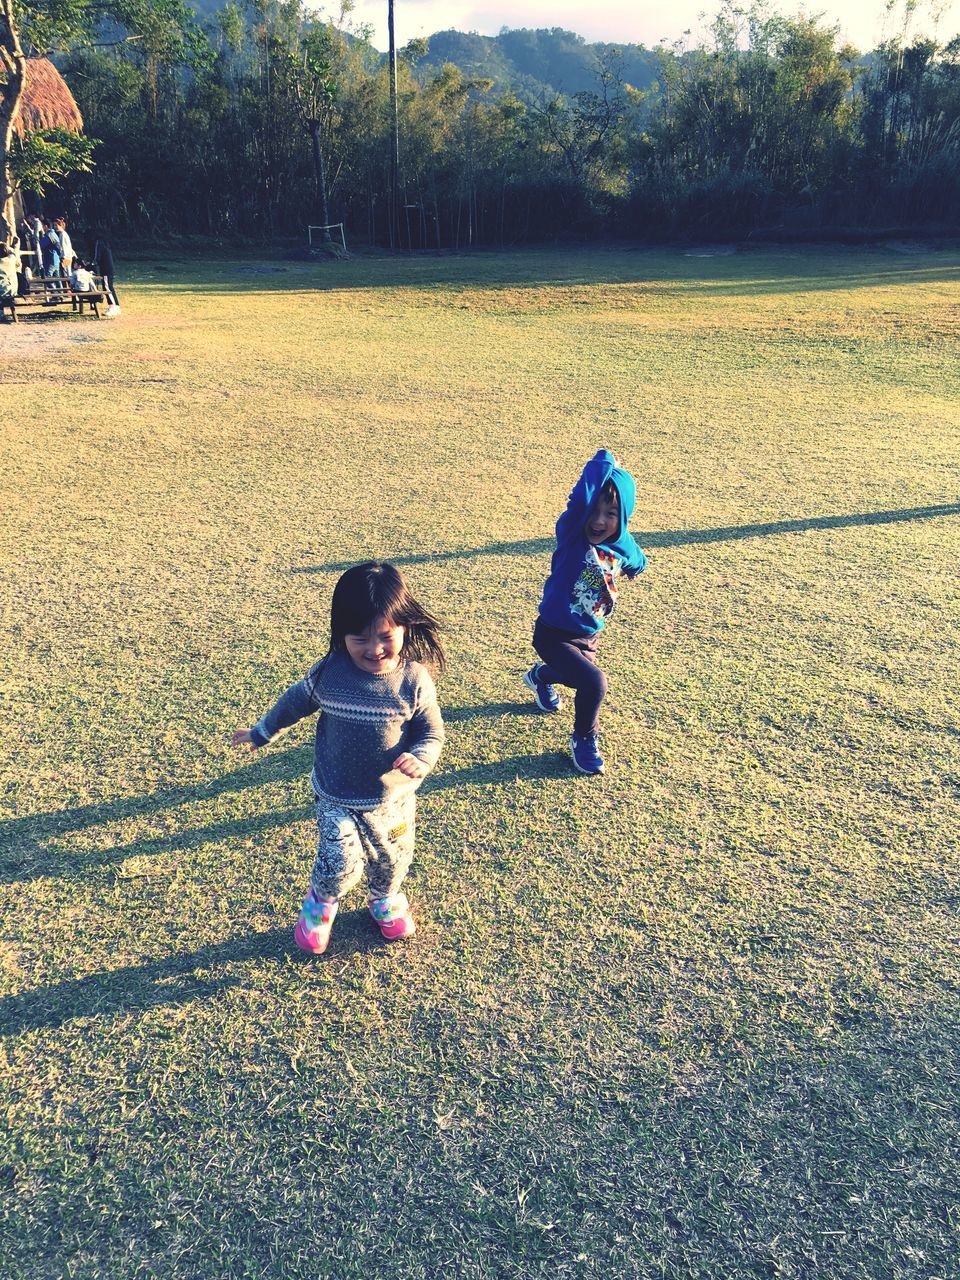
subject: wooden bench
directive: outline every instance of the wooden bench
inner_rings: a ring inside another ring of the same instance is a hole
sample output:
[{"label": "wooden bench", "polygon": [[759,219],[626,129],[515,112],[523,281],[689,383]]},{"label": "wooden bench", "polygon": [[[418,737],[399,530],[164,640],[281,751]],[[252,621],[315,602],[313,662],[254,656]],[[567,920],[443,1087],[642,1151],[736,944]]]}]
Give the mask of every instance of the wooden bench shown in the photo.
[{"label": "wooden bench", "polygon": [[100,318],[99,305],[106,300],[106,290],[103,277],[94,275],[94,289],[89,291],[75,291],[71,289],[67,277],[34,277],[30,282],[30,292],[27,296],[0,297],[0,317],[9,309],[13,323],[17,323],[19,311],[29,308],[45,308],[70,305],[72,311],[82,315],[85,307],[89,307],[95,317]]}]

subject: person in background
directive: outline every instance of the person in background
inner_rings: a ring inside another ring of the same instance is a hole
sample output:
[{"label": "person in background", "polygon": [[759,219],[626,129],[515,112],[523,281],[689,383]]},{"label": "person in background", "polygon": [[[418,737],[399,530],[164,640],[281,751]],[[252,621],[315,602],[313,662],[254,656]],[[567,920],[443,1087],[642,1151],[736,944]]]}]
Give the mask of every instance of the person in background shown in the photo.
[{"label": "person in background", "polygon": [[67,230],[65,219],[61,217],[55,220],[54,226],[60,240],[61,268],[62,273],[65,277],[69,277],[72,271],[75,254],[71,239]]},{"label": "person in background", "polygon": [[14,257],[17,275],[17,296],[24,297],[28,296],[30,292],[29,273],[29,268],[24,262],[19,237],[14,236],[10,242],[10,248]]},{"label": "person in background", "polygon": [[39,250],[39,241],[43,230],[39,219],[36,214],[27,214],[21,219],[20,230],[21,248],[30,258],[28,265],[34,273],[39,274],[41,269],[41,256]]},{"label": "person in background", "polygon": [[93,274],[80,258],[75,258],[71,275],[69,280],[71,288],[74,292],[91,292],[96,288]]},{"label": "person in background", "polygon": [[61,275],[61,244],[60,239],[53,225],[49,219],[43,219],[43,230],[40,240],[40,249],[42,260],[42,273],[45,278],[53,278]]},{"label": "person in background", "polygon": [[93,254],[93,260],[98,273],[103,276],[108,305],[105,315],[112,318],[120,315],[120,308],[114,280],[114,262],[112,253],[109,243],[102,234],[98,231]]},{"label": "person in background", "polygon": [[[6,241],[0,241],[0,297],[6,301],[16,297],[18,284],[17,280],[16,257]],[[15,318],[11,316],[11,322]]]}]

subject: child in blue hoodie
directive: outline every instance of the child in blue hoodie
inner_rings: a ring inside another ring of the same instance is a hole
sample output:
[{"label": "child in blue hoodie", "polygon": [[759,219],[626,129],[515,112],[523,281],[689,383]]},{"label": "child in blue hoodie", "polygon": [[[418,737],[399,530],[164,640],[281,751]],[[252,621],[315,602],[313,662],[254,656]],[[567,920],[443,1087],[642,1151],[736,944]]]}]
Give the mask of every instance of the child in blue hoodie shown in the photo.
[{"label": "child in blue hoodie", "polygon": [[533,646],[541,660],[522,677],[541,711],[558,712],[563,704],[553,685],[562,684],[575,689],[575,715],[570,747],[574,766],[584,774],[600,774],[605,767],[597,745],[599,710],[607,689],[607,678],[595,661],[599,634],[616,603],[619,576],[634,577],[645,569],[647,559],[626,528],[635,504],[635,481],[609,450],[600,450],[586,465],[555,528],[557,542],[533,634]]}]

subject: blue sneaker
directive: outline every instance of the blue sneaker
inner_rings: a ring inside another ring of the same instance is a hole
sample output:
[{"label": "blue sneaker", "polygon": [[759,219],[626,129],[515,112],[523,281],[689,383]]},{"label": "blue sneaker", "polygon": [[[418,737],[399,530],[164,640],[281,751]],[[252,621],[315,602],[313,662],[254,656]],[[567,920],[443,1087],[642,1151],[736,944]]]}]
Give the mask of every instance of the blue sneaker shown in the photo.
[{"label": "blue sneaker", "polygon": [[558,712],[562,707],[562,701],[554,686],[541,679],[540,674],[543,668],[543,664],[537,662],[523,677],[523,682],[533,693],[537,705],[542,711],[550,713]]},{"label": "blue sneaker", "polygon": [[599,753],[596,734],[579,737],[575,734],[570,737],[570,748],[574,766],[579,772],[589,775],[603,774],[605,768],[603,760]]}]

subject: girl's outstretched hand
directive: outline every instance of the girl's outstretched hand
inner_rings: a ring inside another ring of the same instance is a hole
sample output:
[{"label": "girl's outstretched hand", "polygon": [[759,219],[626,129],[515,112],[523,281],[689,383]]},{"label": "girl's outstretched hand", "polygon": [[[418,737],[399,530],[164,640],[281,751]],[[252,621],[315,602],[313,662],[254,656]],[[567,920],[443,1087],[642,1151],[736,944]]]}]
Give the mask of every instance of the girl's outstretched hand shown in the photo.
[{"label": "girl's outstretched hand", "polygon": [[428,766],[415,756],[409,753],[403,753],[393,761],[393,767],[413,779],[425,777],[429,770]]},{"label": "girl's outstretched hand", "polygon": [[245,748],[249,751],[253,751],[257,749],[250,728],[246,727],[242,727],[235,730],[231,737],[231,745],[238,748]]}]

